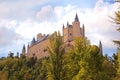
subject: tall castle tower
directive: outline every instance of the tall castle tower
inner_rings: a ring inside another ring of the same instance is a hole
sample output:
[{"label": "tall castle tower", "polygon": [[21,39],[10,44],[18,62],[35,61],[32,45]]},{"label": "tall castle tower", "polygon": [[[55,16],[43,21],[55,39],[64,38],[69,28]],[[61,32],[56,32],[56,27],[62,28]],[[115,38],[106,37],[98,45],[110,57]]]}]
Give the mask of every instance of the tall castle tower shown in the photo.
[{"label": "tall castle tower", "polygon": [[63,27],[63,41],[65,42],[72,41],[74,38],[79,37],[83,37],[84,39],[85,35],[84,24],[82,28],[81,29],[79,19],[77,14],[76,12],[75,20],[72,22],[72,25],[69,25],[68,21],[67,23],[67,27],[65,28],[64,24]]}]

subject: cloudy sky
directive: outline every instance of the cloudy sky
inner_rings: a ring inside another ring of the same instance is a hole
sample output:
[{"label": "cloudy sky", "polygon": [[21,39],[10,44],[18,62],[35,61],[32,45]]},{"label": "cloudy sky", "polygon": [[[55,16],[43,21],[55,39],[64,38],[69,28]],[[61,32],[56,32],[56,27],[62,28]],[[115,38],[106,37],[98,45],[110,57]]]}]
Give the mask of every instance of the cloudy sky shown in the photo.
[{"label": "cloudy sky", "polygon": [[91,42],[93,44],[98,45],[100,40],[102,42],[104,50],[104,54],[113,55],[111,54],[116,52],[116,47],[112,41],[113,39],[120,40],[120,33],[116,31],[116,25],[112,22],[110,17],[114,17],[114,12],[117,11],[118,7],[119,7],[119,3],[114,3],[114,1],[112,0],[0,0],[0,57],[7,56],[9,52],[10,51],[11,51],[15,53],[17,52],[21,52],[21,51],[23,44],[27,44],[26,45],[31,41],[34,36],[35,38],[37,33],[47,34],[51,34],[55,31],[56,31],[60,30],[62,34],[62,27],[63,23],[65,26],[67,22],[68,21],[70,25],[74,20],[76,12],[78,14],[81,25],[83,24],[85,25],[86,35]]}]

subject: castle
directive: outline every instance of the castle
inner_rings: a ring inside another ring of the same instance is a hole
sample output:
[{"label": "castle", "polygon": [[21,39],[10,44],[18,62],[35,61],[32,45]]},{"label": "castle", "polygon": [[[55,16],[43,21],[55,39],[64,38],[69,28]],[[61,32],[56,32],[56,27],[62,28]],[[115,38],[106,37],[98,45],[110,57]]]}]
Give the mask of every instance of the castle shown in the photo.
[{"label": "castle", "polygon": [[[37,39],[33,38],[33,39],[29,45],[28,43],[27,50],[27,55],[26,52],[25,45],[24,45],[22,50],[22,54],[28,56],[28,57],[32,57],[34,55],[38,58],[46,57],[49,56],[49,55],[46,48],[50,45],[49,39],[52,35],[47,34],[46,36],[45,34],[43,35],[40,33],[37,34]],[[82,27],[81,28],[80,23],[77,13],[76,14],[74,21],[73,21],[71,26],[67,21],[67,26],[65,27],[63,23],[63,29],[62,27],[63,34],[62,38],[65,45],[69,47],[74,47],[74,40],[73,42],[74,38],[78,37],[82,37],[85,38],[85,32],[84,23]],[[99,46],[101,49],[102,50],[102,46],[101,41]],[[100,52],[102,53],[102,51]]]}]

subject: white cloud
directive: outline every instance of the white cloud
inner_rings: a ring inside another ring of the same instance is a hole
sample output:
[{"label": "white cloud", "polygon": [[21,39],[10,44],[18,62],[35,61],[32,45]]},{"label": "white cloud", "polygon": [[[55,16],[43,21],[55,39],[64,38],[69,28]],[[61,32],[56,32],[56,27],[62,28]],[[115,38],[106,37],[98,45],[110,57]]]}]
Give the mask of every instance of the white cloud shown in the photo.
[{"label": "white cloud", "polygon": [[63,17],[64,13],[64,7],[60,6],[58,6],[54,8],[54,11],[58,19],[61,19]]},{"label": "white cloud", "polygon": [[34,18],[35,16],[36,9],[40,7],[38,6],[42,6],[42,5],[47,3],[48,2],[50,1],[48,0],[11,0],[13,1],[6,0],[2,0],[4,1],[0,1],[0,16],[2,19],[6,19],[4,18],[8,19],[12,19],[23,20],[30,17],[30,18]]},{"label": "white cloud", "polygon": [[[14,41],[17,41],[22,39],[21,37],[20,34],[17,33],[14,31],[14,28],[13,28],[9,26],[8,28],[7,26],[4,25],[7,25],[7,23],[1,23],[1,25],[0,25],[0,48],[1,46],[7,46],[13,43]],[[8,24],[9,24],[9,23]]]},{"label": "white cloud", "polygon": [[36,17],[43,21],[51,21],[52,20],[53,21],[54,20],[55,22],[56,16],[54,13],[54,8],[53,10],[52,6],[49,5],[47,6],[42,7],[40,11],[38,12],[36,16],[38,16]]}]

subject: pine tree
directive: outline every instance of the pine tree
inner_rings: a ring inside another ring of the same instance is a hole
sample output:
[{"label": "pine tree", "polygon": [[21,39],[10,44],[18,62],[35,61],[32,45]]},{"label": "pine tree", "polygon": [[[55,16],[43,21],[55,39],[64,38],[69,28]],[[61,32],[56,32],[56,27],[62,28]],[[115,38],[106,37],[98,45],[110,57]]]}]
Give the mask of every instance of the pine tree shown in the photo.
[{"label": "pine tree", "polygon": [[[119,31],[120,33],[120,11],[119,9],[116,13],[115,11],[115,17],[114,21],[118,26],[117,31]],[[118,48],[120,48],[120,41],[118,40],[113,40],[114,43],[117,44]]]},{"label": "pine tree", "polygon": [[[117,67],[117,76],[118,80],[120,79],[120,40],[113,40],[114,43],[117,44],[118,48],[117,59],[116,63]],[[117,31],[119,31],[120,33],[120,11],[119,9],[116,13],[115,11],[115,17],[114,21],[117,25],[118,27]]]},{"label": "pine tree", "polygon": [[[73,50],[68,54],[67,55],[67,61],[64,69],[66,70],[65,76],[66,78],[66,80],[111,80],[110,77],[112,76],[109,76],[109,79],[104,76],[107,76],[107,74],[105,74],[106,73],[102,70],[103,66],[102,68],[103,60],[103,56],[99,54],[100,48],[99,50],[98,46],[92,45],[91,46],[90,41],[84,38],[85,39],[81,38],[77,38],[76,40],[75,38],[75,46]],[[104,74],[102,74],[103,72]]]},{"label": "pine tree", "polygon": [[118,50],[118,63],[117,68],[118,66],[117,71],[117,80],[119,80],[120,78],[120,50]]},{"label": "pine tree", "polygon": [[63,77],[62,74],[63,69],[62,71],[63,63],[63,56],[65,52],[63,47],[62,44],[63,46],[62,38],[59,32],[58,35],[56,31],[53,36],[52,38],[51,36],[50,43],[51,44],[49,48],[48,46],[48,51],[50,55],[49,60],[47,63],[47,79],[50,80],[62,80]]}]

